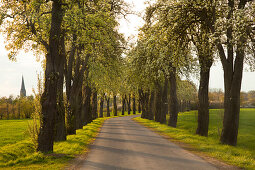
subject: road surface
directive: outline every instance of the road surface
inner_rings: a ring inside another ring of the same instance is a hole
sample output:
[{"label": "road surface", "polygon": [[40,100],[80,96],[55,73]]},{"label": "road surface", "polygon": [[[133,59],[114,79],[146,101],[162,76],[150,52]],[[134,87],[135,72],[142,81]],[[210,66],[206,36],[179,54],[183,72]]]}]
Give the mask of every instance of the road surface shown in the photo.
[{"label": "road surface", "polygon": [[183,149],[166,139],[146,128],[131,120],[133,116],[128,117],[122,117],[110,119],[105,122],[99,134],[91,148],[86,160],[80,164],[79,169],[86,170],[215,170],[217,168],[191,153]]}]

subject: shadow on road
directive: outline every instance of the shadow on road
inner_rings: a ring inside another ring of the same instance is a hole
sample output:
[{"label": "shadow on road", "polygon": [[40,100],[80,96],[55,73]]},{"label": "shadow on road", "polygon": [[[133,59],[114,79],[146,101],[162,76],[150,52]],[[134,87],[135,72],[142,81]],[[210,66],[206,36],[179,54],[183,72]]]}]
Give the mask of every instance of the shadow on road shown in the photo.
[{"label": "shadow on road", "polygon": [[97,137],[97,138],[97,139],[108,140],[110,140],[116,142],[116,141],[118,142],[131,143],[142,144],[155,146],[162,147],[178,148],[178,146],[176,145],[168,145],[157,143],[159,144],[155,143],[151,143],[142,141],[131,140],[127,140],[116,138],[99,137]]},{"label": "shadow on road", "polygon": [[[125,135],[132,136],[138,136],[152,138],[163,138],[161,136],[157,136],[145,135],[137,134],[125,133]],[[123,135],[123,133],[112,132],[106,131],[101,131],[103,132],[99,132],[104,134],[119,135]]]},{"label": "shadow on road", "polygon": [[165,156],[158,155],[147,153],[136,151],[125,149],[119,149],[110,147],[95,145],[93,145],[92,149],[96,149],[101,150],[108,152],[112,152],[120,154],[126,154],[124,155],[130,154],[131,156],[135,154],[141,156],[149,157],[153,159],[163,159],[169,161],[175,162],[179,162],[183,164],[191,164],[204,163],[201,161],[193,160],[180,158]]}]

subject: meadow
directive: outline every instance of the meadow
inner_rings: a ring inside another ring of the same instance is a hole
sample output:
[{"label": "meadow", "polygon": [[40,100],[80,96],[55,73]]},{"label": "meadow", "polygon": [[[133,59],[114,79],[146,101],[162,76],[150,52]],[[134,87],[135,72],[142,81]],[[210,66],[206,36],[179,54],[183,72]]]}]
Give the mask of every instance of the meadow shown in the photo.
[{"label": "meadow", "polygon": [[4,146],[8,144],[14,144],[20,141],[27,139],[29,136],[27,131],[28,127],[29,119],[20,119],[18,120],[0,120],[0,137],[1,135],[0,142],[0,147]]},{"label": "meadow", "polygon": [[222,128],[223,110],[210,110],[210,117],[209,132],[208,137],[202,137],[195,134],[197,125],[197,111],[184,112],[179,114],[177,128],[173,128],[168,126],[164,124],[157,123],[157,122],[139,118],[135,118],[135,120],[159,132],[160,134],[165,135],[175,142],[185,144],[185,148],[189,149],[196,152],[212,157],[216,158],[222,161],[232,165],[247,169],[255,169],[255,109],[241,109],[240,116],[240,124],[239,129],[238,142],[236,147],[233,146],[223,145],[220,142],[220,135]]}]

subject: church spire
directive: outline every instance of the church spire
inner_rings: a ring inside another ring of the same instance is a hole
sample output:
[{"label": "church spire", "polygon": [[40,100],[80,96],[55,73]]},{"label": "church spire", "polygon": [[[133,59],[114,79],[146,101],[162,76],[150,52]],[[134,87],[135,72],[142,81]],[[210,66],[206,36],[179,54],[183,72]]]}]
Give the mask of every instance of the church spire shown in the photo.
[{"label": "church spire", "polygon": [[26,92],[24,80],[23,75],[22,76],[22,82],[21,86],[20,95],[22,97],[26,97]]}]

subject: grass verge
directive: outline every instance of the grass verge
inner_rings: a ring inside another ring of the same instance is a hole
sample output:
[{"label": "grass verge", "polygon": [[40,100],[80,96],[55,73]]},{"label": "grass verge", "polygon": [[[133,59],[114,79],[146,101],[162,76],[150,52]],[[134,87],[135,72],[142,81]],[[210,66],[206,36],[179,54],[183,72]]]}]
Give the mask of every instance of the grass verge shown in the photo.
[{"label": "grass verge", "polygon": [[[222,145],[219,141],[219,136],[218,132],[222,125],[219,125],[219,121],[221,112],[220,110],[210,110],[210,118],[209,137],[203,137],[195,134],[196,122],[196,113],[190,112],[182,113],[178,119],[179,122],[177,128],[170,127],[165,124],[161,124],[154,121],[149,120],[140,118],[134,118],[134,120],[169,138],[174,142],[181,143],[185,144],[190,149],[203,155],[215,158],[224,162],[241,168],[250,169],[255,169],[255,150],[254,131],[253,127],[255,126],[249,123],[250,121],[254,121],[255,114],[254,110],[246,110],[241,110],[240,120],[240,124],[238,144],[235,148],[234,146]],[[251,127],[253,130],[250,131]]]}]

